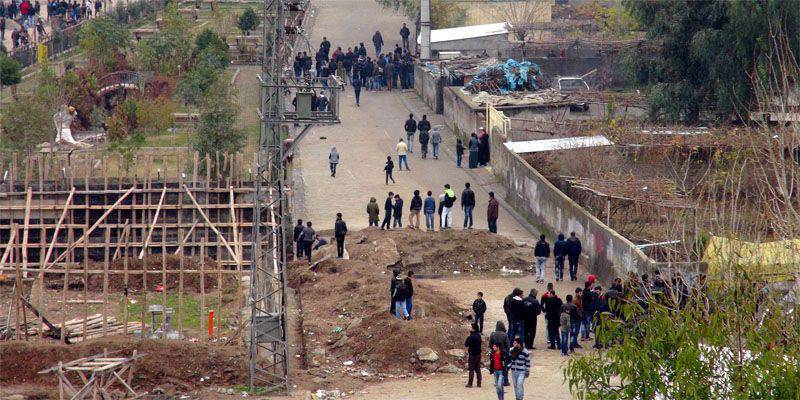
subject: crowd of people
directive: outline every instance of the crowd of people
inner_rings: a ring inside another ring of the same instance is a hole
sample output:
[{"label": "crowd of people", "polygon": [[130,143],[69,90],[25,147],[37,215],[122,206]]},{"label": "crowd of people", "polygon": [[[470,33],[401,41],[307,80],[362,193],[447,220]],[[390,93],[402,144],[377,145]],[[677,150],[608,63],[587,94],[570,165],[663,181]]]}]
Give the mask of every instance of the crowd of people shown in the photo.
[{"label": "crowd of people", "polygon": [[[409,215],[406,227],[410,229],[421,229],[420,214],[424,216],[426,231],[444,230],[453,228],[453,208],[458,203],[464,214],[463,229],[472,229],[474,221],[473,212],[476,205],[476,197],[468,181],[461,192],[460,200],[449,184],[445,184],[443,192],[438,196],[438,200],[433,196],[433,192],[429,190],[423,200],[420,190],[414,190],[408,209]],[[389,192],[383,206],[384,216],[381,222],[380,217],[380,207],[375,197],[370,198],[366,208],[369,226],[380,227],[381,231],[396,228],[403,228],[403,215],[405,208],[405,202],[399,193]],[[497,220],[499,216],[499,204],[493,192],[489,192],[489,200],[487,204],[487,227],[491,233],[497,233]],[[438,224],[435,217],[438,213]]]},{"label": "crowd of people", "polygon": [[65,0],[59,1],[55,0],[46,2],[46,16],[42,11],[42,6],[39,0],[11,0],[7,2],[0,0],[0,43],[4,42],[6,35],[6,30],[10,32],[12,49],[24,48],[36,42],[44,41],[48,36],[45,26],[45,20],[55,29],[62,29],[68,26],[100,14],[104,6],[104,2],[100,0],[72,0],[72,2]]}]

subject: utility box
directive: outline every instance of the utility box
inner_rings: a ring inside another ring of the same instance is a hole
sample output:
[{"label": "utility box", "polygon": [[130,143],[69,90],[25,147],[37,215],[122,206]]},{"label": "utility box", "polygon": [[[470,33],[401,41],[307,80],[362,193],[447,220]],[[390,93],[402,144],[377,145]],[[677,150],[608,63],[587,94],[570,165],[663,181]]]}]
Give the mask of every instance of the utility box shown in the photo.
[{"label": "utility box", "polygon": [[312,96],[313,96],[311,92],[297,92],[296,97],[296,115],[298,119],[311,119],[312,115]]},{"label": "utility box", "polygon": [[258,343],[266,343],[280,341],[282,336],[281,318],[279,313],[264,313],[264,314],[255,315],[253,323],[255,328],[255,341]]}]

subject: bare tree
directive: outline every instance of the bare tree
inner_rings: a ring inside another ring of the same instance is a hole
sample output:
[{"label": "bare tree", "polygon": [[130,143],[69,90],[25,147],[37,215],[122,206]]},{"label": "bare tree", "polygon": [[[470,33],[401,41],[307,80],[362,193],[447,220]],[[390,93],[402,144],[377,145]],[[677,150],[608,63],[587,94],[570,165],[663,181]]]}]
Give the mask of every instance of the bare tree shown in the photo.
[{"label": "bare tree", "polygon": [[541,29],[545,23],[549,22],[551,18],[551,8],[552,2],[545,0],[524,0],[522,1],[511,1],[498,4],[494,11],[497,18],[501,18],[510,25],[509,29],[513,33],[516,40],[524,43],[527,38],[535,40],[540,38],[531,38],[530,36],[536,33],[537,29]]}]

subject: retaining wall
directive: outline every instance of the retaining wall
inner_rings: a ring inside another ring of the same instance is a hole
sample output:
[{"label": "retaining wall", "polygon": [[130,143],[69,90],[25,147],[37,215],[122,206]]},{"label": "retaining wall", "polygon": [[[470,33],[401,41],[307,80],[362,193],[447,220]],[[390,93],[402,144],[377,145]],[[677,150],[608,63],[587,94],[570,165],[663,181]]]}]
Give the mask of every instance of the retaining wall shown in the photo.
[{"label": "retaining wall", "polygon": [[416,64],[414,74],[414,89],[418,96],[433,110],[438,114],[443,114],[443,97],[444,79],[437,75],[434,75],[428,68],[423,68],[420,64]]},{"label": "retaining wall", "polygon": [[[622,276],[630,270],[640,274],[650,271],[656,264],[631,242],[607,226],[557,188],[517,154],[507,149],[504,144],[505,135],[492,128],[491,149],[492,168],[495,174],[501,179],[506,190],[506,201],[531,222],[549,230],[548,240],[552,243],[556,234],[574,232],[582,240],[584,255],[588,257],[588,266],[591,271],[607,277]],[[490,122],[493,127],[498,124]]]}]

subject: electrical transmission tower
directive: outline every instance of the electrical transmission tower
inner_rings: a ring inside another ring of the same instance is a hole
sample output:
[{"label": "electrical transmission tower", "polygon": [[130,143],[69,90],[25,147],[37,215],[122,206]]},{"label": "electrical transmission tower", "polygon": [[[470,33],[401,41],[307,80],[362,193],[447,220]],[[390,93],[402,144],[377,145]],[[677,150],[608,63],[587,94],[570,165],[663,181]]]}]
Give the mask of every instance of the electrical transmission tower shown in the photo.
[{"label": "electrical transmission tower", "polygon": [[[253,215],[252,264],[250,288],[251,313],[249,343],[249,386],[251,390],[258,388],[268,391],[289,391],[289,360],[287,334],[288,330],[286,292],[287,241],[286,232],[291,226],[286,190],[287,156],[314,123],[339,123],[339,92],[343,86],[336,78],[324,78],[325,84],[319,79],[305,79],[300,82],[284,75],[285,66],[294,49],[293,44],[300,42],[302,17],[308,4],[308,0],[264,0],[262,68],[259,78],[261,87],[259,112],[260,128]],[[329,107],[324,110],[316,110],[310,105],[318,90],[329,92]],[[286,111],[283,98],[293,94],[297,100],[293,111]],[[288,137],[289,124],[303,124],[304,128],[293,138]]]}]

